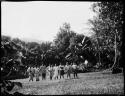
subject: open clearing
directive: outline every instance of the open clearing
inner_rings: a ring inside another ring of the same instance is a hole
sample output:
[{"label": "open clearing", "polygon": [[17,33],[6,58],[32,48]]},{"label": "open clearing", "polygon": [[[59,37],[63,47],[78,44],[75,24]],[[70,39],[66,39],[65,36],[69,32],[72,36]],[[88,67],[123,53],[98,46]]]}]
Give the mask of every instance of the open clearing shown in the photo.
[{"label": "open clearing", "polygon": [[[53,80],[48,80],[50,79],[45,80],[35,81],[35,77],[33,82],[29,82],[28,80],[30,79],[26,78],[28,79],[20,79],[14,80],[12,81],[22,82],[23,84],[23,88],[18,88],[16,85],[15,88],[14,87],[13,92],[17,91],[25,94],[38,95],[65,95],[65,94],[69,95],[86,94],[114,94],[123,95],[124,93],[124,77],[123,73],[117,74],[111,74],[111,72],[95,72],[91,73],[78,73],[79,79],[67,79],[65,75],[65,79]],[[41,77],[39,78],[41,79]]]}]

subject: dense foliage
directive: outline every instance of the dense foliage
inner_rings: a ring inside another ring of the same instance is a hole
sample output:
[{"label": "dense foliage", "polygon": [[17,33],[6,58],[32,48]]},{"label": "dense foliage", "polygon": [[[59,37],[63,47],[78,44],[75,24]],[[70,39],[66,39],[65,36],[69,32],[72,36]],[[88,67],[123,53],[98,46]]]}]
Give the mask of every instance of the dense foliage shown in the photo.
[{"label": "dense foliage", "polygon": [[[13,89],[15,85],[22,87],[22,84],[19,82],[12,82],[7,80],[12,75],[17,77],[18,76],[22,78],[27,76],[26,71],[27,67],[30,66],[39,66],[43,64],[47,66],[50,64],[54,65],[55,64],[59,65],[60,63],[64,65],[67,63],[65,62],[71,63],[75,62],[79,66],[84,65],[84,61],[87,59],[89,63],[88,63],[87,67],[83,67],[87,69],[91,68],[95,68],[96,64],[98,67],[107,68],[111,67],[114,68],[113,74],[117,71],[121,72],[121,70],[116,68],[117,67],[122,66],[124,65],[120,62],[121,60],[121,53],[123,26],[123,2],[97,2],[92,5],[92,7],[93,11],[98,14],[92,20],[88,20],[91,26],[91,30],[95,32],[95,34],[90,37],[87,37],[82,34],[78,34],[71,30],[71,27],[69,23],[64,23],[60,28],[58,33],[53,42],[44,42],[40,43],[34,42],[27,42],[23,41],[18,38],[10,38],[12,37],[2,35],[1,42],[1,78],[0,83],[2,95],[10,95],[9,91]],[[16,92],[11,95],[21,95],[21,93]]]},{"label": "dense foliage", "polygon": [[[10,43],[10,39],[9,37],[9,41],[7,36],[7,40],[6,38],[6,35],[4,40],[6,40],[8,41],[2,42],[4,41],[0,42],[2,43],[1,46],[1,54],[2,52],[1,57],[1,76],[0,83],[1,91],[1,95],[22,95],[24,94],[17,92],[11,93],[9,92],[13,90],[12,89],[16,86],[22,87],[22,84],[19,82],[12,82],[8,80],[6,80],[10,75],[11,74],[15,72],[17,72],[17,68],[18,70],[19,68],[18,73],[21,67],[20,63],[18,61],[17,62],[15,57],[18,55],[16,53],[18,52],[17,48],[18,50],[17,46],[15,47],[11,41]],[[3,37],[4,39],[4,36]]]},{"label": "dense foliage", "polygon": [[[71,31],[71,27],[69,23],[64,23],[60,28],[53,42],[44,42],[40,43],[34,42],[27,42],[23,41],[18,38],[12,38],[8,36],[3,36],[2,34],[1,43],[1,53],[3,54],[1,57],[1,65],[2,75],[6,75],[11,71],[7,69],[10,69],[13,71],[12,73],[16,71],[17,72],[21,74],[25,74],[25,70],[26,70],[28,66],[39,66],[44,63],[47,67],[50,64],[55,64],[55,62],[58,66],[61,62],[63,65],[67,62],[72,63],[74,62],[78,64],[78,65],[82,63],[87,59],[91,67],[98,65],[103,68],[105,67],[107,68],[113,66],[122,66],[120,62],[121,54],[121,50],[122,41],[121,43],[123,30],[122,31],[123,19],[123,6],[122,2],[97,2],[99,3],[94,3],[92,7],[93,11],[97,13],[97,16],[95,17],[91,20],[89,20],[90,24],[92,25],[91,28],[95,33],[92,37],[87,37],[82,34],[78,34],[72,30]],[[19,54],[21,54],[21,57],[19,57]],[[11,68],[9,67],[14,66]]]},{"label": "dense foliage", "polygon": [[[123,29],[123,2],[98,2],[93,4],[92,8],[95,13],[97,13],[97,16],[94,17],[93,20],[89,20],[90,24],[92,25],[91,29],[95,32],[95,34],[92,38],[93,40],[93,44],[95,52],[96,53],[98,54],[99,61],[100,65],[102,63],[101,59],[103,59],[99,56],[102,56],[104,53],[107,58],[111,58],[111,60],[109,61],[114,61],[113,67],[119,66],[119,62],[121,55],[122,37]],[[112,54],[107,54],[109,53],[114,53]],[[112,58],[113,56],[116,58]],[[120,66],[122,66],[121,64]]]}]

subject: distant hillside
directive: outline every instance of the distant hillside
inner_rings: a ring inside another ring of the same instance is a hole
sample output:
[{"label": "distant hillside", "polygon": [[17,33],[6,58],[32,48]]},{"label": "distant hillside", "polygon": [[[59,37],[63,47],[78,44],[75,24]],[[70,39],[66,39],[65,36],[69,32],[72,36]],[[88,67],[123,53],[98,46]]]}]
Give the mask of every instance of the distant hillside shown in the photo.
[{"label": "distant hillside", "polygon": [[22,41],[29,42],[35,42],[40,43],[44,41],[40,40],[29,38],[18,38],[22,40]]}]

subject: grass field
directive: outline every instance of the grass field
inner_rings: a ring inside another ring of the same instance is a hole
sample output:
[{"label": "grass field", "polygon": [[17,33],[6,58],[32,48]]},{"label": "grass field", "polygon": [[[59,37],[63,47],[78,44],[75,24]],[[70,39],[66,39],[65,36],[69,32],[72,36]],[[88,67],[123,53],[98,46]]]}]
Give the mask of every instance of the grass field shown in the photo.
[{"label": "grass field", "polygon": [[[91,73],[78,73],[79,79],[67,79],[65,75],[65,79],[53,80],[48,80],[50,79],[44,80],[39,80],[41,81],[36,82],[34,77],[34,81],[32,82],[27,81],[30,79],[26,78],[28,79],[23,79],[13,80],[15,81],[22,82],[23,84],[23,88],[19,88],[15,86],[15,89],[14,87],[13,92],[17,91],[25,94],[38,95],[69,95],[86,94],[110,94],[123,95],[124,93],[124,78],[123,73],[117,74],[111,74],[111,72],[95,72]],[[41,79],[41,77],[39,78]]]}]

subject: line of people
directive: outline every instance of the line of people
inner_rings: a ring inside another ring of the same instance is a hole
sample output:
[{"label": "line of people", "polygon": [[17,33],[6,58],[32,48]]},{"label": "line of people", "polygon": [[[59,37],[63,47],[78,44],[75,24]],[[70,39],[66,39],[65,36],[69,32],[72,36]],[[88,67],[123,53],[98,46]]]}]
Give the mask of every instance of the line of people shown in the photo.
[{"label": "line of people", "polygon": [[64,74],[67,74],[67,78],[71,79],[71,74],[73,74],[74,78],[78,78],[77,72],[78,66],[74,63],[71,65],[70,66],[67,62],[65,66],[61,64],[58,66],[55,64],[55,66],[51,65],[50,64],[47,68],[45,65],[41,65],[38,69],[38,67],[29,67],[27,70],[27,71],[29,75],[29,81],[33,81],[33,78],[36,77],[36,81],[39,81],[41,79],[39,78],[41,75],[42,79],[42,80],[46,80],[48,75],[50,79],[50,80],[55,79],[59,79],[63,78],[64,80]]}]

